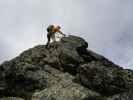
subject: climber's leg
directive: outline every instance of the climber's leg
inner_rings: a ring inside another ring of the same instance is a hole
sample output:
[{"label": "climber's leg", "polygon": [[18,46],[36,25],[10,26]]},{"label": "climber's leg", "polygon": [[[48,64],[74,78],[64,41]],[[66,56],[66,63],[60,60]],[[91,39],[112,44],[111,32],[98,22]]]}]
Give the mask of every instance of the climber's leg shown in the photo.
[{"label": "climber's leg", "polygon": [[46,47],[48,47],[50,43],[50,37],[51,39],[49,32],[47,35],[47,40],[48,40],[46,44]]},{"label": "climber's leg", "polygon": [[56,42],[55,35],[56,34],[52,34],[51,37],[52,41],[55,42]]}]

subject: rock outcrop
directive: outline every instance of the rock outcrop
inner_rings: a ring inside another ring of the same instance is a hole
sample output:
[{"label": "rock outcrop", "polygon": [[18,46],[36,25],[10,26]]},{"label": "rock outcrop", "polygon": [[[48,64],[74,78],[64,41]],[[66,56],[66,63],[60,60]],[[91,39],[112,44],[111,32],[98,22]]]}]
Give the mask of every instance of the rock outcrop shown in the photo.
[{"label": "rock outcrop", "polygon": [[81,65],[79,68],[78,75],[79,78],[81,83],[85,86],[89,88],[93,89],[99,92],[104,95],[112,95],[118,93],[123,92],[133,87],[133,72],[128,70],[125,70],[115,65],[113,65],[105,60],[105,61],[103,60],[101,61],[93,61],[89,63]]},{"label": "rock outcrop", "polygon": [[9,61],[7,61],[0,65],[0,94],[1,100],[5,100],[3,98],[9,97],[13,98],[18,97],[22,98],[26,100],[132,100],[133,98],[132,93],[133,93],[132,89],[133,85],[133,70],[124,69],[115,64],[104,57],[92,51],[87,49],[88,43],[82,38],[75,36],[71,35],[67,37],[63,37],[60,42],[51,43],[47,49],[44,45],[39,45],[35,47],[25,51],[17,57]]}]

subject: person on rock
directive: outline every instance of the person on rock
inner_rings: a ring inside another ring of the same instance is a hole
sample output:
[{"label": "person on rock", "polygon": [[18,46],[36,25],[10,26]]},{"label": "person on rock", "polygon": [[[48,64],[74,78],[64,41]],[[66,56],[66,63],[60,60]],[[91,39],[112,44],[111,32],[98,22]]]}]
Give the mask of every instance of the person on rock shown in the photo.
[{"label": "person on rock", "polygon": [[53,25],[49,25],[47,28],[47,33],[48,31],[47,36],[47,40],[48,40],[46,44],[46,47],[48,47],[50,43],[51,39],[54,43],[56,41],[55,36],[56,33],[59,33],[65,36],[65,34],[63,34],[60,30],[61,28],[58,24],[57,26]]}]

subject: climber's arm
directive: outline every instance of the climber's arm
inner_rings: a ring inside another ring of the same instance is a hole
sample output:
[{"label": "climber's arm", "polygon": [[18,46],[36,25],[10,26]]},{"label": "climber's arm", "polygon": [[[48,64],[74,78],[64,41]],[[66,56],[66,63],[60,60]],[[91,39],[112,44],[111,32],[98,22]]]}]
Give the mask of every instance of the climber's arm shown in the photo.
[{"label": "climber's arm", "polygon": [[58,33],[62,34],[62,35],[66,36],[64,33],[59,30]]}]

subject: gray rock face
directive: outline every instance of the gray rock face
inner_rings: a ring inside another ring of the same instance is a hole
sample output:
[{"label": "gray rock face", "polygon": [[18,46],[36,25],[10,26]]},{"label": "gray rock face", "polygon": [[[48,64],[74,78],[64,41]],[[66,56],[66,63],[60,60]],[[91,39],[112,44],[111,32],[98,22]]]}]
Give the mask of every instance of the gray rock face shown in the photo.
[{"label": "gray rock face", "polygon": [[24,100],[24,99],[16,97],[7,97],[3,98],[0,98],[0,100]]},{"label": "gray rock face", "polygon": [[98,61],[91,62],[87,64],[82,65],[79,67],[79,71],[78,76],[80,80],[81,83],[89,88],[94,89],[94,90],[99,92],[105,95],[111,95],[122,92],[126,91],[131,88],[133,87],[133,72],[129,71],[130,70],[125,70],[119,67],[113,66],[104,65],[104,64]]},{"label": "gray rock face", "polygon": [[32,99],[39,100],[83,100],[90,97],[96,98],[100,97],[100,94],[88,89],[84,87],[79,84],[73,82],[73,79],[76,78],[68,73],[66,73],[60,72],[60,71],[49,66],[46,66],[45,69],[48,73],[47,74],[47,84],[48,84],[47,88],[41,91],[36,92],[32,95]]},{"label": "gray rock face", "polygon": [[123,93],[117,94],[113,96],[107,98],[107,100],[133,100],[133,96],[132,93],[133,95],[133,90],[131,89],[129,89],[129,90]]},{"label": "gray rock face", "polygon": [[[18,62],[13,60],[10,64],[10,62],[5,62],[0,68],[1,68],[0,72],[1,71],[0,75],[1,79],[0,86],[1,90],[0,88],[0,96],[18,96],[23,97],[30,96],[35,89],[41,89],[46,87],[46,81],[44,75],[45,75],[43,70],[41,70],[41,67],[34,65],[22,62]],[[6,68],[9,67],[9,69]]]},{"label": "gray rock face", "polygon": [[39,45],[35,47],[25,51],[17,57],[9,61],[4,62],[0,67],[0,97],[19,97],[23,98],[27,100],[132,100],[132,95],[131,97],[132,92],[133,82],[133,70],[126,70],[113,63],[99,54],[97,54],[90,50],[87,50],[88,45],[86,41],[79,37],[70,35],[72,36],[64,37],[61,40],[61,41],[50,44],[49,48],[46,48],[45,45]]}]

